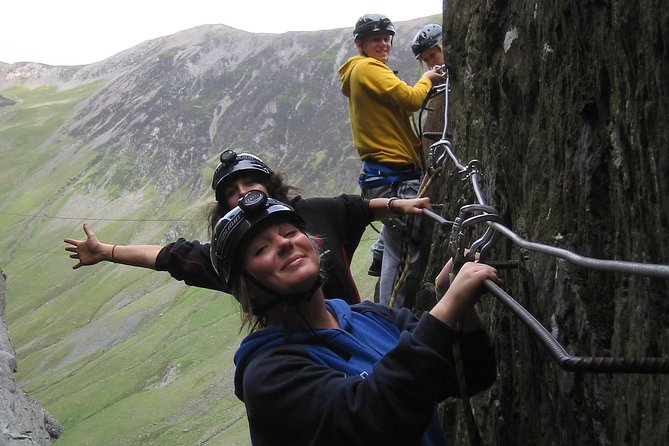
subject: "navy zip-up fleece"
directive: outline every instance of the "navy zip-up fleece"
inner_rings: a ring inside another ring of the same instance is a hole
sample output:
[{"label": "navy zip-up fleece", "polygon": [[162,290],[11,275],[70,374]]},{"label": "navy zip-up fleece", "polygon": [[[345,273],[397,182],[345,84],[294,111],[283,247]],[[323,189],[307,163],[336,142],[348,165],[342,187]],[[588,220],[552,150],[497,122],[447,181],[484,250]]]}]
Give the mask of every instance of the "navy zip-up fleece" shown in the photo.
[{"label": "navy zip-up fleece", "polygon": [[325,301],[328,310],[338,319],[340,329],[317,329],[318,340],[310,330],[284,332],[283,326],[274,326],[252,333],[244,339],[235,355],[235,393],[246,405],[251,437],[253,445],[445,445],[445,440],[436,416],[436,402],[459,394],[452,354],[452,344],[459,339],[462,351],[465,374],[469,393],[474,394],[490,386],[495,379],[496,367],[492,337],[484,330],[468,333],[458,333],[427,313],[418,321],[408,309],[392,309],[370,302],[350,306],[341,299],[330,299]]}]

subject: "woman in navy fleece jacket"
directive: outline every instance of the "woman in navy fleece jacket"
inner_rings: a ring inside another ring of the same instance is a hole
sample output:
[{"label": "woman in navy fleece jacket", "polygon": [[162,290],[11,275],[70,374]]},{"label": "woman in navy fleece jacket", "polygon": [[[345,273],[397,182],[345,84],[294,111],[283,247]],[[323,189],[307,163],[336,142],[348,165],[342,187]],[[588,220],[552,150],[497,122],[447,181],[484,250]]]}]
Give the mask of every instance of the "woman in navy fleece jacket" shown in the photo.
[{"label": "woman in navy fleece jacket", "polygon": [[445,445],[445,440],[436,416],[436,402],[459,393],[451,346],[459,340],[468,390],[475,393],[489,387],[495,379],[494,349],[491,337],[483,327],[474,306],[480,295],[482,282],[486,279],[498,281],[495,270],[486,264],[468,263],[463,266],[441,300],[418,320],[407,309],[392,309],[370,302],[350,306],[341,300],[323,298],[319,257],[312,241],[304,231],[304,223],[291,207],[267,197],[259,191],[252,191],[241,198],[239,207],[233,209],[216,224],[211,252],[213,266],[240,302],[251,332],[242,342],[235,356],[235,393],[246,405],[253,445]]}]

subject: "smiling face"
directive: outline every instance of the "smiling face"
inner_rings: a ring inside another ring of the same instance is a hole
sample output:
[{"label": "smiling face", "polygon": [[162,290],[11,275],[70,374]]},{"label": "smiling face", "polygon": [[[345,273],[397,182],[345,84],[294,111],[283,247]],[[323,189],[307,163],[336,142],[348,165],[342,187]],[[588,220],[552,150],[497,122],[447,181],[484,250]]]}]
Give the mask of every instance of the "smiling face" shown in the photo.
[{"label": "smiling face", "polygon": [[307,291],[312,287],[320,272],[320,260],[317,252],[308,236],[291,223],[277,223],[264,228],[247,243],[242,252],[242,262],[246,271],[270,289],[283,294],[293,294]]},{"label": "smiling face", "polygon": [[387,32],[384,31],[375,33],[367,37],[356,40],[356,45],[362,54],[375,59],[385,64],[389,59],[392,49],[392,35]]}]

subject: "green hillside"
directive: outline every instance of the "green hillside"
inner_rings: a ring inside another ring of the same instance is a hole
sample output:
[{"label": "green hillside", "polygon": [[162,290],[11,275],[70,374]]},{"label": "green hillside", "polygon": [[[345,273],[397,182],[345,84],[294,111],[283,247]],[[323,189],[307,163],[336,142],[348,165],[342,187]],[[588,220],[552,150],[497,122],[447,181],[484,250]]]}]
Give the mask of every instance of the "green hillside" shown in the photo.
[{"label": "green hillside", "polygon": [[[176,444],[249,445],[244,407],[233,394],[232,382],[234,370],[232,357],[241,338],[237,306],[229,295],[185,286],[163,273],[120,265],[104,264],[72,271],[73,262],[64,250],[63,238],[84,238],[81,223],[88,222],[100,240],[118,243],[163,243],[179,236],[206,239],[204,212],[208,191],[202,191],[202,200],[194,203],[180,190],[171,196],[170,205],[160,207],[152,186],[121,195],[97,183],[98,178],[72,178],[85,165],[94,165],[97,154],[59,137],[58,130],[82,101],[105,85],[101,81],[69,90],[13,88],[0,93],[18,103],[15,107],[0,109],[0,147],[5,161],[0,166],[0,267],[8,277],[7,323],[19,360],[17,379],[20,387],[42,403],[65,429],[59,443],[70,445],[111,444],[163,445]],[[366,274],[370,246],[376,235],[370,228],[354,262],[354,272],[363,296],[372,296],[373,282]]]}]

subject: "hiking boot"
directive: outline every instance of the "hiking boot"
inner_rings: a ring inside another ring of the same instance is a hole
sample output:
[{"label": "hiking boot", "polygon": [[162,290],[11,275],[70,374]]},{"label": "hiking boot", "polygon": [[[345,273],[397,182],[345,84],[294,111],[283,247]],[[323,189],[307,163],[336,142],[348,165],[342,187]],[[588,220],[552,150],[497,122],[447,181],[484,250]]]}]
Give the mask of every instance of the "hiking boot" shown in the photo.
[{"label": "hiking boot", "polygon": [[375,277],[380,277],[381,273],[382,262],[382,258],[374,257],[373,256],[373,260],[368,270],[368,275]]}]

